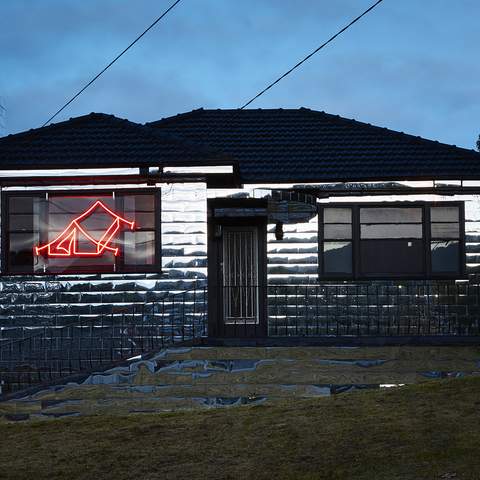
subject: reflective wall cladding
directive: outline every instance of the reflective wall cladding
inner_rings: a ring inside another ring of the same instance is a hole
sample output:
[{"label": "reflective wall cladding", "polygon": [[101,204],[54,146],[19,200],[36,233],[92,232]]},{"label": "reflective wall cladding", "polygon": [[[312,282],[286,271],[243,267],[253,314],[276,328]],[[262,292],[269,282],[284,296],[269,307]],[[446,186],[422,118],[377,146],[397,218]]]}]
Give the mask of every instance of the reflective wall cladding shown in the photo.
[{"label": "reflective wall cladding", "polygon": [[[318,218],[314,217],[306,223],[283,225],[284,235],[282,240],[276,240],[274,224],[268,225],[267,244],[269,335],[353,335],[376,334],[389,335],[426,333],[424,326],[430,321],[429,332],[435,334],[457,333],[478,334],[480,254],[480,196],[432,197],[414,197],[410,196],[370,197],[357,198],[359,202],[380,202],[426,200],[465,201],[467,274],[469,279],[442,281],[318,282]],[[252,186],[239,190],[207,190],[206,184],[197,184],[162,185],[162,273],[49,276],[45,277],[19,276],[4,277],[0,283],[0,339],[17,338],[49,325],[60,325],[108,315],[114,318],[130,312],[136,304],[148,309],[150,304],[187,290],[188,301],[183,307],[181,322],[193,323],[205,320],[205,303],[197,303],[195,289],[207,288],[207,198],[225,197],[262,198],[271,192],[266,186]],[[175,329],[176,307],[169,305],[172,310],[172,328]],[[355,202],[355,198],[350,197],[344,201]]]},{"label": "reflective wall cladding", "polygon": [[[162,195],[161,229],[162,233],[162,273],[134,274],[64,275],[52,276],[16,276],[4,277],[0,283],[0,339],[19,338],[39,330],[45,325],[60,325],[81,323],[83,319],[99,318],[99,322],[103,321],[102,317],[118,318],[143,308],[151,309],[155,303],[165,298],[178,294],[186,298],[181,292],[197,287],[203,288],[206,284],[207,267],[206,184],[185,184],[163,185],[161,189]],[[201,321],[202,312],[192,307],[190,322]],[[190,299],[188,305],[195,303]],[[172,319],[178,314],[172,313]]]},{"label": "reflective wall cladding", "polygon": [[[401,335],[480,335],[480,288],[478,277],[480,266],[480,202],[478,196],[462,195],[443,197],[430,195],[420,196],[350,197],[324,200],[320,203],[406,202],[421,201],[434,202],[451,201],[464,201],[465,207],[466,276],[460,279],[442,280],[402,280],[326,281],[318,282],[317,271],[318,264],[317,245],[317,217],[306,224],[290,225],[283,241],[277,243],[273,234],[269,233],[269,283],[281,286],[269,287],[269,335],[378,335],[382,336]],[[280,251],[286,255],[277,255]]]}]

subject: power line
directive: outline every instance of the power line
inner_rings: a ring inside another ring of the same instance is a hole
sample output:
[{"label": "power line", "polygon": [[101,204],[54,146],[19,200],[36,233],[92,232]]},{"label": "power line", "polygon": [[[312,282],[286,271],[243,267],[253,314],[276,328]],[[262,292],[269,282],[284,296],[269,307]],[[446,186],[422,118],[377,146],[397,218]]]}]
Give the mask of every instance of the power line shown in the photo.
[{"label": "power line", "polygon": [[104,68],[94,77],[53,115],[41,126],[43,127],[50,122],[70,104],[93,83],[107,70],[136,43],[149,31],[178,4],[182,0],[177,0],[168,8],[147,28],[132,42],[119,54]]},{"label": "power line", "polygon": [[314,50],[286,72],[252,98],[242,106],[241,105],[240,110],[245,108],[279,82],[287,76],[327,45],[367,14],[384,0],[378,0],[361,14],[354,19],[353,20],[325,42]]}]

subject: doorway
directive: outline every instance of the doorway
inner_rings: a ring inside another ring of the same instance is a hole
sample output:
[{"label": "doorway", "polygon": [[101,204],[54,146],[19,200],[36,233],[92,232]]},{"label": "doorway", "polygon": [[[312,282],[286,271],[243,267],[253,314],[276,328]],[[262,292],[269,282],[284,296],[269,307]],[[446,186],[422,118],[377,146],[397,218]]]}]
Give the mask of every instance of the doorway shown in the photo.
[{"label": "doorway", "polygon": [[209,325],[210,336],[228,337],[258,337],[265,336],[267,331],[266,324],[267,297],[266,292],[266,217],[239,217],[235,218],[225,217],[213,218],[209,225],[208,265]]}]

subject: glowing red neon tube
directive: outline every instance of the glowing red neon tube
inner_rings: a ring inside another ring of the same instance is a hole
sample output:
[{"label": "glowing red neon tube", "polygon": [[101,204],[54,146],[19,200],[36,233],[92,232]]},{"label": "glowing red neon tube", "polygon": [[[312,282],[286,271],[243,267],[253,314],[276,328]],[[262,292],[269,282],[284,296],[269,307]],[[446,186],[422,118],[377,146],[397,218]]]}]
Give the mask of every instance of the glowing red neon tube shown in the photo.
[{"label": "glowing red neon tube", "polygon": [[[106,251],[111,251],[116,257],[119,252],[119,248],[110,246],[112,240],[123,224],[127,225],[133,231],[136,223],[126,219],[115,213],[99,200],[98,200],[79,216],[72,220],[66,228],[52,241],[44,245],[34,247],[36,255],[45,254],[52,257],[67,257],[100,256]],[[80,223],[94,212],[98,207],[107,212],[113,219],[112,223],[106,230],[100,239],[96,240],[82,227]],[[80,251],[78,246],[79,234],[81,234],[95,246],[95,251]]]}]

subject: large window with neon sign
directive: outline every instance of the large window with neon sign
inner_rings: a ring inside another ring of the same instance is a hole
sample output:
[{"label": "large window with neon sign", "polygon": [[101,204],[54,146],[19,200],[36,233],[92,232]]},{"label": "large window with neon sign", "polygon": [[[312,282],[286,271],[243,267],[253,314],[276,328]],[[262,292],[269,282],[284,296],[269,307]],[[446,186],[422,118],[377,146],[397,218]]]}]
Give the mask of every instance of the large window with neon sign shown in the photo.
[{"label": "large window with neon sign", "polygon": [[143,189],[131,191],[47,192],[14,192],[4,194],[2,235],[3,271],[8,274],[43,274],[125,272],[151,272],[160,270],[160,195],[158,190]]}]

